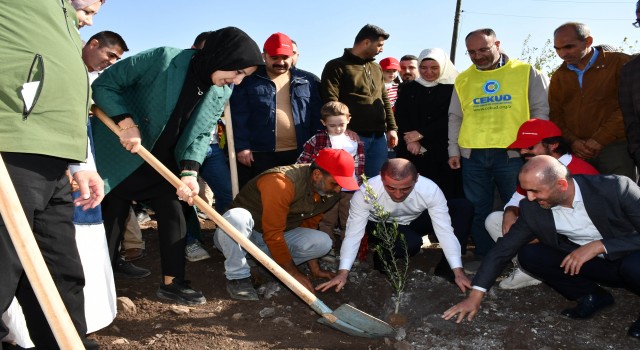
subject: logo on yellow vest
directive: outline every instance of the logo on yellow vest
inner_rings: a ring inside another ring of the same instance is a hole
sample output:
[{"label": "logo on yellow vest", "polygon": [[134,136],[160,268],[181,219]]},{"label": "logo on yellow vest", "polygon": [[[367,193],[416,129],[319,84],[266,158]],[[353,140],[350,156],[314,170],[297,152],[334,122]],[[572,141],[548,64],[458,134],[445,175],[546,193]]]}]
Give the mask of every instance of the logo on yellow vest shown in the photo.
[{"label": "logo on yellow vest", "polygon": [[500,85],[498,81],[494,80],[489,80],[483,85],[483,89],[485,93],[490,94],[494,94],[498,92],[500,88]]}]

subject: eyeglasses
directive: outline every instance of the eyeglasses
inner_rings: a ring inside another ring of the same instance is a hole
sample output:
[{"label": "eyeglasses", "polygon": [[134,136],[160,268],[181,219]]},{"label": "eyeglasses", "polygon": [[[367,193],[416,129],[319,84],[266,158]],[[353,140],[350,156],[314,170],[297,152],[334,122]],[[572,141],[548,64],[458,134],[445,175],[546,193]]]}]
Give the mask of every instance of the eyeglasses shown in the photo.
[{"label": "eyeglasses", "polygon": [[637,19],[635,23],[634,21],[632,24],[635,28],[640,28],[640,19]]},{"label": "eyeglasses", "polygon": [[481,48],[476,51],[477,50],[469,50],[465,51],[465,54],[469,56],[474,56],[478,53],[482,53],[482,54],[490,52],[491,50],[495,45],[495,43],[488,47],[482,48]]}]

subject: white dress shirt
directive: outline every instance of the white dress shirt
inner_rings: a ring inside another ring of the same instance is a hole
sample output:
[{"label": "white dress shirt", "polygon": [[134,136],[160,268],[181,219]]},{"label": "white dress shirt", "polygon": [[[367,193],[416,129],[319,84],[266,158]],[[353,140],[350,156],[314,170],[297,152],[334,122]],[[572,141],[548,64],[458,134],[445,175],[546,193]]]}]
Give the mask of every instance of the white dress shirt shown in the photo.
[{"label": "white dress shirt", "polygon": [[[428,210],[434,230],[449,264],[452,269],[462,267],[461,254],[461,248],[457,238],[454,234],[448,210],[447,201],[443,193],[434,182],[420,175],[416,184],[409,196],[402,202],[398,203],[393,201],[385,190],[380,176],[379,175],[368,180],[369,185],[378,196],[377,202],[387,211],[391,213],[388,222],[394,219],[400,225],[408,225],[426,210]],[[365,201],[363,185],[354,195],[351,200],[345,235],[341,248],[339,269],[350,270],[356,257],[368,220],[374,221],[372,204]]]}]

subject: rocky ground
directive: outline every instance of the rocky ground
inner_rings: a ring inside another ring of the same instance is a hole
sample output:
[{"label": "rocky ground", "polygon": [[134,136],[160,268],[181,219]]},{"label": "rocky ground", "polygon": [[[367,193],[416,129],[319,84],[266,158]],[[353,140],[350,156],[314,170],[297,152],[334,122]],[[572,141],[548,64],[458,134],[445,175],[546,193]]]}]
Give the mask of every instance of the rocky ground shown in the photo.
[{"label": "rocky ground", "polygon": [[[457,324],[440,318],[443,311],[464,297],[457,287],[431,273],[442,252],[436,248],[425,249],[411,260],[408,286],[400,312],[407,317],[407,323],[388,338],[362,338],[351,336],[317,323],[319,316],[294,294],[272,277],[263,275],[260,300],[252,302],[231,300],[226,292],[222,255],[214,249],[211,238],[213,223],[205,220],[206,249],[213,255],[211,259],[187,264],[187,275],[195,289],[202,290],[207,299],[206,305],[194,307],[173,305],[160,300],[155,294],[160,278],[157,239],[153,222],[143,233],[147,243],[147,257],[135,263],[152,270],[152,276],[142,280],[116,279],[118,296],[129,298],[133,303],[133,310],[121,311],[112,325],[93,335],[103,349],[399,349],[639,349],[640,342],[627,338],[626,329],[636,318],[640,309],[640,298],[625,290],[610,289],[616,300],[615,306],[586,321],[569,320],[559,315],[559,310],[574,305],[544,285],[511,291],[492,288],[483,304],[483,308],[474,321]],[[392,291],[384,276],[363,262],[352,271],[348,286],[342,293],[328,292],[317,296],[332,309],[347,303],[380,319],[387,320],[393,309]]]}]

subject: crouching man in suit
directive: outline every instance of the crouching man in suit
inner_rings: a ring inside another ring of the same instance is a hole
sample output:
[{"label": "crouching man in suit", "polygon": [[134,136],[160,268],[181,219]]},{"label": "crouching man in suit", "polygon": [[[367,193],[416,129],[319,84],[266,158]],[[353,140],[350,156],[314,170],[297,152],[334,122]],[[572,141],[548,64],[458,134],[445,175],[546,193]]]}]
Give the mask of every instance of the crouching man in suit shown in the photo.
[{"label": "crouching man in suit", "polygon": [[[576,307],[562,310],[561,315],[576,319],[588,319],[600,310],[615,303],[612,295],[599,285],[625,287],[640,296],[640,189],[630,178],[615,175],[603,176],[572,176],[558,160],[549,156],[538,156],[533,158],[522,167],[519,177],[522,188],[526,191],[528,201],[521,201],[521,215],[509,231],[486,256],[473,281],[473,290],[465,300],[445,311],[442,317],[448,320],[457,316],[458,324],[466,317],[470,322],[479,311],[481,300],[512,257],[517,254],[523,268],[542,280],[568,299],[577,301]],[[640,317],[631,326],[628,331],[630,337],[640,338]],[[528,244],[533,238],[538,238],[540,242],[536,244]]]}]

